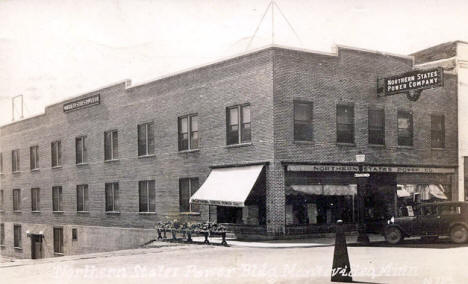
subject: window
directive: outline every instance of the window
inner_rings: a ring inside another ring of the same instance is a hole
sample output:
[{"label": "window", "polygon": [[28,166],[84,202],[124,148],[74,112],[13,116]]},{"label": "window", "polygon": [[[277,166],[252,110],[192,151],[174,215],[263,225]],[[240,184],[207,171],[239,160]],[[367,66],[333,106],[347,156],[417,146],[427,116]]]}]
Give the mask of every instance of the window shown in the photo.
[{"label": "window", "polygon": [[385,113],[383,109],[368,109],[368,143],[376,145],[385,145]]},{"label": "window", "polygon": [[227,122],[227,145],[251,142],[251,124],[250,109],[250,105],[246,104],[247,105],[240,105],[232,107],[227,108],[226,120]]},{"label": "window", "polygon": [[408,112],[402,111],[398,111],[397,117],[398,123],[398,145],[403,146],[412,146],[413,144],[413,121],[412,114]]},{"label": "window", "polygon": [[440,215],[460,215],[461,213],[461,207],[458,205],[441,205],[439,209],[440,211]]},{"label": "window", "polygon": [[17,149],[12,151],[12,172],[16,172],[20,171],[20,162],[19,149]]},{"label": "window", "polygon": [[55,227],[53,228],[54,246],[54,253],[61,254],[63,254],[63,228],[59,228]]},{"label": "window", "polygon": [[199,186],[199,179],[197,178],[181,178],[183,179],[179,179],[179,206],[180,212],[199,212],[199,206],[195,204],[191,204],[189,201],[191,196],[198,190]]},{"label": "window", "polygon": [[337,119],[336,117],[337,125],[337,143],[354,143],[354,106],[350,105],[337,105],[336,113]]},{"label": "window", "polygon": [[5,244],[5,235],[4,224],[2,224],[4,223],[0,224],[0,246],[4,246]]},{"label": "window", "polygon": [[20,189],[13,189],[13,211],[20,211],[21,209],[21,193]]},{"label": "window", "polygon": [[40,189],[38,188],[32,188],[31,191],[31,210],[34,212],[40,211]]},{"label": "window", "polygon": [[52,187],[52,192],[53,210],[55,212],[61,212],[63,211],[62,202],[62,187],[60,186],[56,186]]},{"label": "window", "polygon": [[139,184],[139,212],[155,212],[156,208],[155,207],[155,182],[154,180],[150,180],[148,181],[140,181]]},{"label": "window", "polygon": [[78,239],[78,237],[77,228],[72,228],[72,241],[77,241]]},{"label": "window", "polygon": [[195,114],[179,117],[178,122],[178,139],[179,151],[195,149],[198,149],[198,141],[199,143],[198,134],[198,115]]},{"label": "window", "polygon": [[51,143],[51,166],[54,167],[59,167],[61,164],[61,141],[55,141]]},{"label": "window", "polygon": [[30,168],[31,170],[38,169],[39,167],[39,159],[38,146],[34,146],[30,147]]},{"label": "window", "polygon": [[114,160],[118,159],[118,134],[117,130],[113,130],[115,131],[108,131],[104,133],[104,145],[105,159],[106,161],[110,160]]},{"label": "window", "polygon": [[0,211],[3,211],[4,209],[4,190],[0,190]]},{"label": "window", "polygon": [[431,147],[434,148],[444,148],[445,146],[445,129],[444,116],[442,115],[431,115]]},{"label": "window", "polygon": [[294,141],[313,141],[313,103],[309,102],[304,102],[294,101]]},{"label": "window", "polygon": [[82,137],[77,137],[75,140],[75,146],[76,160],[76,164],[83,164],[87,163],[87,154],[86,141],[86,137],[84,136],[80,136]]},{"label": "window", "polygon": [[14,228],[14,248],[21,248],[22,244],[21,239],[21,225],[16,225],[15,223]]},{"label": "window", "polygon": [[0,153],[0,174],[3,173],[3,155],[4,154]]},{"label": "window", "polygon": [[106,212],[118,212],[119,210],[118,202],[119,200],[119,184],[117,183],[106,183],[105,186],[105,204]]},{"label": "window", "polygon": [[151,121],[151,123],[147,123],[138,125],[138,156],[143,156],[150,155],[154,154],[154,125]]},{"label": "window", "polygon": [[88,185],[77,185],[77,211],[80,212],[87,212],[88,210]]}]

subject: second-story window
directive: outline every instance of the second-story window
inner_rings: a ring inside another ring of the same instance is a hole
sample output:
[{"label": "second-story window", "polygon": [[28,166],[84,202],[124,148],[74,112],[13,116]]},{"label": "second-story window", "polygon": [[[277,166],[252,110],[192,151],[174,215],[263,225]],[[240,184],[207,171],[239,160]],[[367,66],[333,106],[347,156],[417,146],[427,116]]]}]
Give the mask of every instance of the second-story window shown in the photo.
[{"label": "second-story window", "polygon": [[337,143],[354,143],[354,106],[350,105],[337,105],[336,112],[336,123]]},{"label": "second-story window", "polygon": [[30,168],[31,170],[38,169],[39,167],[39,155],[38,146],[34,146],[30,147]]},{"label": "second-story window", "polygon": [[55,212],[61,212],[63,211],[62,198],[62,187],[60,186],[56,186],[52,187],[52,192],[53,210]]},{"label": "second-story window", "polygon": [[412,146],[413,144],[413,118],[411,113],[404,111],[398,111],[397,117],[398,131],[398,145],[401,146]]},{"label": "second-story window", "polygon": [[77,211],[80,212],[86,212],[89,210],[88,205],[88,185],[77,185]]},{"label": "second-story window", "polygon": [[154,154],[154,123],[150,122],[152,123],[146,123],[138,125],[138,156],[145,156]]},{"label": "second-story window", "polygon": [[445,120],[443,115],[431,115],[431,147],[434,148],[444,148],[445,146],[445,124],[444,120]]},{"label": "second-story window", "polygon": [[4,190],[0,190],[0,211],[3,211],[4,209]]},{"label": "second-story window", "polygon": [[294,101],[294,141],[313,141],[313,103],[311,102]]},{"label": "second-story window", "polygon": [[240,105],[227,108],[226,120],[227,124],[227,145],[238,144],[243,143],[247,143],[251,142],[251,126],[250,105],[246,104],[244,105]]},{"label": "second-story window", "polygon": [[13,211],[21,211],[21,190],[19,189],[13,189]]},{"label": "second-story window", "polygon": [[82,137],[77,137],[75,140],[75,144],[76,160],[76,164],[83,164],[87,163],[87,155],[86,140],[86,136],[80,136]]},{"label": "second-story window", "polygon": [[51,143],[51,166],[53,167],[57,167],[61,166],[61,141],[58,140]]},{"label": "second-story window", "polygon": [[119,210],[118,202],[119,200],[119,184],[117,183],[106,183],[105,186],[105,208],[106,212],[118,212]]},{"label": "second-story window", "polygon": [[4,154],[0,153],[0,174],[4,173],[3,172],[3,155]]},{"label": "second-story window", "polygon": [[33,212],[37,212],[40,211],[40,189],[38,188],[32,188],[31,191],[31,209]]},{"label": "second-story window", "polygon": [[188,116],[179,117],[178,122],[178,143],[179,151],[187,150],[198,149],[198,114],[186,115]]},{"label": "second-story window", "polygon": [[368,109],[368,143],[376,145],[385,145],[385,113],[383,109]]},{"label": "second-story window", "polygon": [[20,158],[19,149],[17,149],[12,151],[12,172],[16,172],[20,171]]},{"label": "second-story window", "polygon": [[108,131],[104,133],[104,145],[105,159],[106,161],[110,160],[114,160],[118,159],[118,134],[117,130],[112,130],[114,131]]}]

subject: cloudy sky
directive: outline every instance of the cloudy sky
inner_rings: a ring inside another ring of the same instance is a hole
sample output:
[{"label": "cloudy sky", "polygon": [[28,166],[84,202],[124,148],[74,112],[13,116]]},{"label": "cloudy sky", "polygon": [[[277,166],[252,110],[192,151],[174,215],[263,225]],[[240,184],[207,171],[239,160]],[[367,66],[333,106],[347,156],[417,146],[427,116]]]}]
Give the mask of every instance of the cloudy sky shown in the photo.
[{"label": "cloudy sky", "polygon": [[[265,0],[115,0],[0,0],[0,125],[11,121],[11,96],[24,94],[25,117],[42,113],[45,106],[124,79],[131,79],[134,84],[146,81],[174,72],[244,52],[270,1]],[[281,10],[274,8],[274,43],[321,51],[331,51],[333,44],[338,44],[396,53],[406,54],[447,41],[458,40],[468,41],[468,1],[421,0],[417,1],[341,0],[318,1],[306,0],[275,0]],[[250,48],[257,48],[271,43],[272,18],[269,10]],[[281,12],[286,16],[294,31],[282,17]]]}]

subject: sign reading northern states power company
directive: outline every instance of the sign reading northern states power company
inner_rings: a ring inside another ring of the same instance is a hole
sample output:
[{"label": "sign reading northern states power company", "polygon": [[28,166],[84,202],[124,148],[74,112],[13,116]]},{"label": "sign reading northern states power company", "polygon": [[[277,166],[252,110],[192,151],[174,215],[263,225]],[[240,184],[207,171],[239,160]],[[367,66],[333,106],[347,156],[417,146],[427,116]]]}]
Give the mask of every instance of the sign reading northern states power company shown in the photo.
[{"label": "sign reading northern states power company", "polygon": [[72,111],[83,108],[95,105],[100,104],[100,94],[95,95],[77,100],[67,103],[63,105],[63,111],[66,112]]},{"label": "sign reading northern states power company", "polygon": [[288,165],[287,168],[288,171],[301,172],[301,171],[308,172],[343,172],[366,173],[411,173],[434,174],[451,174],[455,173],[455,168],[424,167],[398,166],[384,166],[362,165],[361,167],[356,165],[337,165],[329,164],[325,165],[323,164],[313,165],[307,164],[303,165],[299,164],[295,165]]},{"label": "sign reading northern states power company", "polygon": [[384,93],[380,96],[386,96],[395,94],[404,93],[408,92],[412,90],[419,90],[443,86],[443,69],[439,67],[439,68],[424,70],[417,70],[408,72],[394,76],[390,77],[384,79]]}]

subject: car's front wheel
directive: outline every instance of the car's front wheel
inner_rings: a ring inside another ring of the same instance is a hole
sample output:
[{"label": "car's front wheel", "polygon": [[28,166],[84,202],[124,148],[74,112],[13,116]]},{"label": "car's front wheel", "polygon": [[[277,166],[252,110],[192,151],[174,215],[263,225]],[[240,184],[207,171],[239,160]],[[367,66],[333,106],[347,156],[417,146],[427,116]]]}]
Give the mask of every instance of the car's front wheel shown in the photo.
[{"label": "car's front wheel", "polygon": [[394,245],[399,243],[403,240],[403,236],[401,231],[399,228],[395,227],[390,227],[385,230],[385,237],[387,242]]},{"label": "car's front wheel", "polygon": [[464,243],[468,241],[468,232],[467,228],[461,225],[455,225],[450,231],[450,238],[452,242],[459,244]]}]

